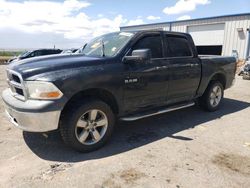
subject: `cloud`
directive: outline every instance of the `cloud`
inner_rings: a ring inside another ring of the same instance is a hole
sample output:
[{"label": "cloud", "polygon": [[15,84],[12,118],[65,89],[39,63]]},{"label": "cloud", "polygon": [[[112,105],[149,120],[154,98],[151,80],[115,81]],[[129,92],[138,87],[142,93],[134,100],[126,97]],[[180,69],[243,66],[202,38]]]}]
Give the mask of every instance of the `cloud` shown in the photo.
[{"label": "cloud", "polygon": [[175,5],[170,7],[166,7],[163,11],[165,14],[169,15],[178,14],[194,11],[198,5],[206,5],[211,3],[211,1],[209,0],[178,0],[178,1]]},{"label": "cloud", "polygon": [[191,16],[187,15],[184,15],[177,18],[178,21],[184,20],[188,20],[191,19]]},{"label": "cloud", "polygon": [[146,18],[149,20],[158,20],[162,18],[158,16],[153,16],[151,15]]},{"label": "cloud", "polygon": [[145,22],[141,19],[136,19],[134,20],[130,20],[126,25],[126,26],[130,26],[137,25],[145,24]]},{"label": "cloud", "polygon": [[32,35],[37,35],[39,36],[43,33],[47,35],[51,34],[54,36],[58,36],[63,37],[66,39],[74,40],[72,39],[88,40],[94,37],[108,32],[119,31],[119,26],[134,23],[143,23],[143,19],[130,20],[124,19],[122,15],[118,14],[114,15],[110,18],[107,18],[102,15],[96,16],[98,17],[94,19],[90,17],[85,13],[87,8],[93,5],[86,1],[75,0],[55,1],[49,1],[45,0],[37,1],[32,0],[18,1],[14,1],[0,0],[0,30],[12,29],[13,30]]},{"label": "cloud", "polygon": [[45,32],[41,33],[36,33],[32,34],[18,30],[9,28],[5,28],[7,29],[0,29],[1,40],[0,43],[0,49],[27,49],[25,50],[40,48],[53,48],[55,44],[56,49],[57,48],[78,48],[81,46],[83,46],[86,41],[81,39],[66,39],[63,34],[49,33]]}]

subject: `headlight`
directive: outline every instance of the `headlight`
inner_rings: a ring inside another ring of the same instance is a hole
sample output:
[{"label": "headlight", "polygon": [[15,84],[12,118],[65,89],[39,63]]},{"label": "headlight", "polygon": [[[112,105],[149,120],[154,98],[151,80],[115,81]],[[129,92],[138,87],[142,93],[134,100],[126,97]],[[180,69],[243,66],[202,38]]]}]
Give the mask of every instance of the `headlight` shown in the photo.
[{"label": "headlight", "polygon": [[62,93],[53,83],[40,81],[26,81],[25,84],[27,89],[28,97],[32,99],[58,99],[62,97],[63,95]]}]

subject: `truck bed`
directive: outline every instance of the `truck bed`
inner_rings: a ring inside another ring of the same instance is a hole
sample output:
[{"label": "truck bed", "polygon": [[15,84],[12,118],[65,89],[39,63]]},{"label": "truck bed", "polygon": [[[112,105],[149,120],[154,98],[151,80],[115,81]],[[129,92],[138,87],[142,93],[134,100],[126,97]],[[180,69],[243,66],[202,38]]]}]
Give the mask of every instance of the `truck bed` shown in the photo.
[{"label": "truck bed", "polygon": [[215,74],[218,74],[225,75],[226,79],[225,77],[224,89],[226,89],[230,87],[233,83],[235,77],[236,71],[236,61],[235,57],[228,56],[208,55],[199,55],[202,65],[202,69],[201,74],[202,74],[201,79],[199,90],[198,92],[201,93],[199,92],[203,93],[206,88],[203,86],[207,86],[208,83]]}]

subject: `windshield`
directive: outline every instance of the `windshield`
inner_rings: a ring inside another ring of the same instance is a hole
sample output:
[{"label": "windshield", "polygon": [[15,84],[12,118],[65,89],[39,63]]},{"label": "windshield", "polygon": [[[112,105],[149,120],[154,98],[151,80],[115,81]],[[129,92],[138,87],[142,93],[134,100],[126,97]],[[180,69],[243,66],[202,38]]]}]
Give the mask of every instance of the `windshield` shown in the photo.
[{"label": "windshield", "polygon": [[104,35],[96,38],[91,41],[86,45],[82,51],[83,54],[88,56],[92,56],[111,57],[116,55],[127,43],[133,36],[134,35],[133,33],[125,32],[119,32],[117,33],[113,33]]},{"label": "windshield", "polygon": [[23,53],[18,56],[20,57],[26,57],[29,53],[30,55],[30,51],[27,51],[23,52]]}]

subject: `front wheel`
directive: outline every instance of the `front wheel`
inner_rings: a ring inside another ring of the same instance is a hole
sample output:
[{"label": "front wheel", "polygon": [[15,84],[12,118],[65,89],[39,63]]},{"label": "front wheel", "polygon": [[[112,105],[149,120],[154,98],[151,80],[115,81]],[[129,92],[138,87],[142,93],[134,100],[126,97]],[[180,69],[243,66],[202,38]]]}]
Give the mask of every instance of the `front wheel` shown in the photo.
[{"label": "front wheel", "polygon": [[203,108],[207,110],[208,111],[215,111],[219,108],[223,98],[224,94],[224,88],[223,86],[220,82],[216,81],[212,81],[209,85],[202,97],[200,98],[200,102]]},{"label": "front wheel", "polygon": [[115,120],[114,115],[110,107],[105,103],[101,101],[97,100],[92,100],[88,102],[81,105],[73,105],[66,113],[64,117],[61,122],[60,131],[63,139],[65,143],[74,149],[81,152],[89,152],[97,149],[104,145],[111,136],[114,126]]}]

